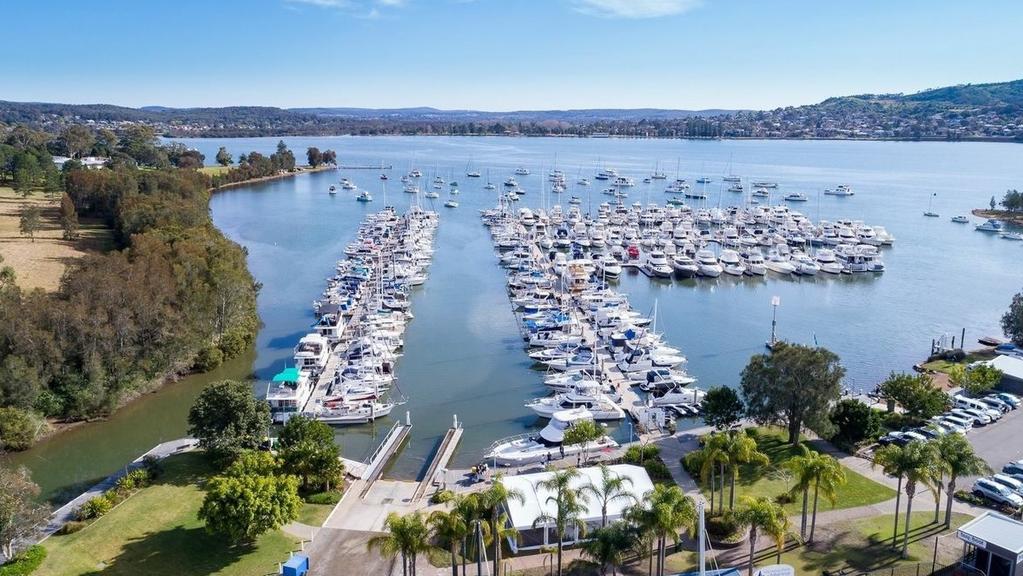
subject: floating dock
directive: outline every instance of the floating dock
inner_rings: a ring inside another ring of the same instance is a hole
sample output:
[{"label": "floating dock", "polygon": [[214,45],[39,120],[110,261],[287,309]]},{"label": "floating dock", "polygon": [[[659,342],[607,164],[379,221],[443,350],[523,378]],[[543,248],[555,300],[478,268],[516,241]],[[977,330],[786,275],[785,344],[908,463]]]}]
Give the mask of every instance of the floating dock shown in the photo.
[{"label": "floating dock", "polygon": [[446,469],[448,463],[453,455],[463,433],[463,429],[455,416],[452,427],[448,429],[427,469],[427,472],[419,483],[412,497],[413,502],[417,501],[423,497],[430,486],[434,484],[438,473],[442,470]]},{"label": "floating dock", "polygon": [[407,412],[405,423],[399,422],[395,423],[371,457],[362,473],[361,478],[365,483],[359,498],[364,498],[371,488],[374,482],[382,475],[385,465],[394,455],[407,438],[412,428]]}]

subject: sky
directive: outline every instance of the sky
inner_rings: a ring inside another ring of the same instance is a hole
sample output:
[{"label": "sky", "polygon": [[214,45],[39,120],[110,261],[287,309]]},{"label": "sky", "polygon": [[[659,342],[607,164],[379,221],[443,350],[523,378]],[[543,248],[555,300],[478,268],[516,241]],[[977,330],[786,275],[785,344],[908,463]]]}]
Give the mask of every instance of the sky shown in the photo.
[{"label": "sky", "polygon": [[351,0],[79,0],[17,1],[5,6],[4,50],[0,51],[0,100],[188,107],[230,105],[392,107],[429,106],[446,109],[513,110],[581,108],[766,109],[819,102],[827,97],[860,93],[907,92],[953,84],[1006,81],[1023,77],[1023,43],[1019,39],[1023,0]]}]

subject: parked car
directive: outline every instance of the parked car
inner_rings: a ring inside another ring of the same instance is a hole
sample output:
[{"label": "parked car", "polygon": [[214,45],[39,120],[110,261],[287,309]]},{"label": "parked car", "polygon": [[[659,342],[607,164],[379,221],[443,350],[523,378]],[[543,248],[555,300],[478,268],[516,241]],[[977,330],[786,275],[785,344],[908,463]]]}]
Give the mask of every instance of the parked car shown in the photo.
[{"label": "parked car", "polygon": [[985,414],[978,410],[967,408],[957,408],[950,411],[950,414],[967,420],[971,420],[975,426],[984,426],[991,423],[992,419],[989,415]]},{"label": "parked car", "polygon": [[1001,473],[1014,478],[1019,480],[1023,480],[1023,463],[1019,462],[1012,462],[1007,464],[1003,467]]},{"label": "parked car", "polygon": [[1023,505],[1023,497],[1015,493],[1009,488],[998,483],[989,478],[980,478],[974,482],[972,489],[973,493],[978,496],[992,501],[999,504],[1005,504],[1017,508]]},{"label": "parked car", "polygon": [[995,395],[990,395],[977,399],[986,405],[1003,413],[1003,414],[1008,412],[1014,408],[1011,404],[999,398]]},{"label": "parked car", "polygon": [[1023,403],[1023,399],[1018,396],[1014,394],[1003,392],[999,392],[992,395],[1011,405],[1014,409],[1019,408],[1021,403]]},{"label": "parked car", "polygon": [[960,423],[949,420],[942,416],[939,416],[932,419],[932,422],[937,424],[953,432],[963,435],[965,435],[968,430],[968,428]]},{"label": "parked car", "polygon": [[960,426],[965,430],[968,431],[972,429],[974,420],[971,418],[964,418],[953,413],[946,413],[941,416],[942,420],[950,422]]},{"label": "parked car", "polygon": [[929,440],[932,440],[949,433],[945,430],[935,425],[931,424],[914,429],[913,432],[921,435],[925,437]]},{"label": "parked car", "polygon": [[990,477],[991,480],[1008,488],[1018,495],[1023,497],[1023,482],[1008,475],[1002,474],[995,474]]}]

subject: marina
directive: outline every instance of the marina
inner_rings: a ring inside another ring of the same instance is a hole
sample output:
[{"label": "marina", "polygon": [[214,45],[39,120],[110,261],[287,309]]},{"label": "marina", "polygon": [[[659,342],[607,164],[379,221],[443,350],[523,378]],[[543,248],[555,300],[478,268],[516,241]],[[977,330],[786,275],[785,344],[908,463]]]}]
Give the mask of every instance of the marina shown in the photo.
[{"label": "marina", "polygon": [[[703,386],[738,385],[739,372],[770,336],[772,296],[779,296],[778,337],[827,347],[840,354],[850,388],[869,390],[892,370],[908,370],[926,353],[930,339],[966,328],[968,339],[1000,332],[997,313],[1018,288],[1019,243],[973,229],[985,219],[968,217],[969,224],[950,223],[948,216],[969,212],[1023,179],[1019,147],[994,144],[734,141],[718,142],[602,139],[414,138],[284,138],[295,151],[310,146],[342,150],[343,164],[402,167],[391,182],[418,165],[428,190],[434,172],[461,174],[469,157],[482,178],[460,178],[459,208],[449,210],[379,180],[377,171],[327,171],[217,191],[210,202],[214,222],[228,237],[247,248],[250,270],[263,287],[257,304],[263,324],[254,353],[207,375],[196,375],[144,397],[103,422],[65,432],[9,459],[32,468],[48,495],[90,485],[156,443],[184,436],[188,406],[205,383],[225,379],[255,379],[254,394],[264,396],[268,382],[294,363],[295,345],[319,323],[311,305],[367,215],[391,204],[399,214],[416,204],[445,214],[436,234],[429,281],[410,292],[408,300],[416,318],[407,324],[395,376],[408,402],[375,423],[334,428],[345,458],[366,463],[393,424],[410,412],[414,427],[383,473],[385,477],[421,479],[456,413],[465,431],[449,462],[460,469],[477,464],[494,439],[540,432],[547,423],[524,403],[557,390],[525,351],[518,321],[511,311],[505,278],[496,272],[493,243],[479,220],[479,210],[492,209],[503,180],[513,175],[524,192],[517,204],[538,211],[545,187],[548,206],[575,207],[595,220],[604,197],[599,187],[575,184],[594,181],[596,157],[636,181],[623,205],[659,203],[666,212],[664,187],[675,179],[676,158],[683,157],[678,176],[692,182],[702,175],[713,176],[707,200],[689,201],[695,212],[736,206],[748,211],[768,204],[745,206],[746,195],[729,192],[721,174],[738,175],[749,194],[751,180],[778,183],[773,196],[800,190],[812,200],[792,207],[817,224],[847,219],[883,226],[896,238],[892,248],[878,247],[886,269],[881,273],[795,275],[767,270],[765,275],[686,276],[674,270],[672,281],[649,279],[639,268],[640,260],[595,260],[608,282],[648,317],[657,304],[658,330],[689,359],[686,368]],[[273,152],[280,138],[182,139],[211,158],[222,145],[232,151]],[[629,440],[629,418],[604,422],[617,443]],[[548,174],[555,156],[568,190],[554,194]],[[339,187],[341,177],[372,193],[375,202],[356,203],[357,192]],[[836,197],[819,192],[847,182],[856,196]],[[943,220],[921,217],[932,193]],[[657,159],[669,178],[644,183]],[[706,248],[719,262],[724,248],[711,241]],[[922,292],[928,295],[928,306],[913,306]],[[530,176],[513,174],[519,165],[532,168]],[[811,246],[818,256],[832,246]],[[695,419],[678,418],[682,429]]]}]

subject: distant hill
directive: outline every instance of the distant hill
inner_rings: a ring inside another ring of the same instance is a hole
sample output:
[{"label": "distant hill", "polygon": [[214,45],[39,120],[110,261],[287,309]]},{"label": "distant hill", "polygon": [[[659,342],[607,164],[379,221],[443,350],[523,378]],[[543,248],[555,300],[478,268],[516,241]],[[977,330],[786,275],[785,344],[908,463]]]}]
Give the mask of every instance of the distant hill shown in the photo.
[{"label": "distant hill", "polygon": [[949,86],[908,94],[864,94],[829,98],[817,104],[758,111],[717,109],[689,110],[648,108],[634,109],[588,109],[508,111],[444,110],[428,107],[381,109],[344,107],[283,108],[254,106],[179,108],[148,106],[137,108],[100,104],[68,104],[0,101],[0,124],[26,123],[52,132],[72,123],[85,122],[114,129],[126,123],[146,122],[165,135],[213,137],[358,134],[408,134],[574,136],[605,134],[614,136],[692,138],[744,137],[761,138],[972,139],[1023,140],[1023,79],[1008,82]]}]

